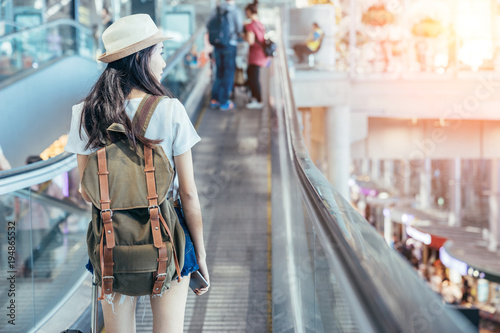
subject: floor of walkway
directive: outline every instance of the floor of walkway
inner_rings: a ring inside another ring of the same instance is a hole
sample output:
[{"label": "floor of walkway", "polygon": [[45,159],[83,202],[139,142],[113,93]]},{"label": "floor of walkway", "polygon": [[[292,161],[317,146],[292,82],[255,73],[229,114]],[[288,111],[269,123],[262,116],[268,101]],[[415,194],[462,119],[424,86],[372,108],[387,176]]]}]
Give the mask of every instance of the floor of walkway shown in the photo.
[{"label": "floor of walkway", "polygon": [[[202,139],[193,149],[195,176],[202,207],[207,258],[211,281],[211,287],[209,293],[198,297],[190,292],[187,305],[184,331],[189,332],[271,332],[270,230],[270,215],[268,211],[270,203],[270,187],[268,119],[268,110],[249,110],[241,107],[234,110],[225,112],[206,109],[198,132]],[[137,332],[152,332],[152,320],[149,302],[137,305]],[[145,306],[145,317],[142,321]]]}]

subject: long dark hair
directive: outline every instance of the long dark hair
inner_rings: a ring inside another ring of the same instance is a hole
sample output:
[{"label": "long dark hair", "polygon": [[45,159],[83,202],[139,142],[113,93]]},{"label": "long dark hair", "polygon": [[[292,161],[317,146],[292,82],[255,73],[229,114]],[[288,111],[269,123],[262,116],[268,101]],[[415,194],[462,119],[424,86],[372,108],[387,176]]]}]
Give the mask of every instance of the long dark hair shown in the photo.
[{"label": "long dark hair", "polygon": [[118,123],[124,125],[127,136],[135,148],[137,140],[149,148],[163,140],[151,140],[140,135],[139,129],[133,128],[132,123],[125,110],[125,102],[132,89],[137,89],[151,95],[160,96],[171,96],[168,92],[152,74],[150,68],[150,61],[156,44],[116,61],[109,63],[84,101],[80,122],[80,138],[82,138],[82,127],[90,139],[84,149],[103,147],[108,136],[107,129],[112,123]]},{"label": "long dark hair", "polygon": [[250,4],[249,4],[245,7],[245,11],[248,10],[253,14],[258,14],[258,0],[254,0],[254,2]]}]

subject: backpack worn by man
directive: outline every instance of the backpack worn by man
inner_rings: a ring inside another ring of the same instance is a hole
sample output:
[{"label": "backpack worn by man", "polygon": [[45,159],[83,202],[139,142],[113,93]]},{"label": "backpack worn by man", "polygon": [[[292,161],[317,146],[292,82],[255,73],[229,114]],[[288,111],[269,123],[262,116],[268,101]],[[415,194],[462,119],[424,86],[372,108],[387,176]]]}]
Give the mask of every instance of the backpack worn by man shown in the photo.
[{"label": "backpack worn by man", "polygon": [[[174,176],[174,172],[164,151],[159,145],[149,148],[138,143],[135,150],[128,139],[123,125],[115,123],[108,127],[109,139],[104,147],[89,155],[82,179],[82,187],[92,201],[92,220],[89,225],[87,235],[88,255],[93,266],[97,284],[101,286],[101,299],[114,292],[132,296],[159,294],[168,289],[173,278],[181,278],[180,273],[184,263],[185,236],[174,208],[174,203],[167,199],[167,194]],[[141,102],[132,123],[137,133],[144,135],[155,109],[163,97],[147,95]]]},{"label": "backpack worn by man", "polygon": [[221,8],[219,5],[216,9],[217,12],[207,24],[208,36],[210,44],[216,47],[226,47],[230,45],[230,42],[232,33],[231,28],[229,22],[228,14],[228,10]]}]

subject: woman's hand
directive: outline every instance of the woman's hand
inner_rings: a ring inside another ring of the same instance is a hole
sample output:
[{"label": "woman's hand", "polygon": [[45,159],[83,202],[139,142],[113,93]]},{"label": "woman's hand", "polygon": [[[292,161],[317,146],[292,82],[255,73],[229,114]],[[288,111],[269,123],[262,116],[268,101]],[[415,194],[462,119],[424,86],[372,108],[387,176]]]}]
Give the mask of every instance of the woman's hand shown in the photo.
[{"label": "woman's hand", "polygon": [[205,258],[201,259],[197,258],[198,263],[199,267],[199,270],[202,275],[208,283],[209,285],[208,287],[194,290],[194,291],[198,296],[202,295],[208,291],[210,284],[210,280],[207,266]]}]

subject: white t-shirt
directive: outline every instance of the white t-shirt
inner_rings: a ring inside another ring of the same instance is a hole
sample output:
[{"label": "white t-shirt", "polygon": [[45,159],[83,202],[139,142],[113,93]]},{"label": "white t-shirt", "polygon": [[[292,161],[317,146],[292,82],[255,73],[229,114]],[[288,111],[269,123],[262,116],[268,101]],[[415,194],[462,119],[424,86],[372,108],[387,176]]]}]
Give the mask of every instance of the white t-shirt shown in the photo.
[{"label": "white t-shirt", "polygon": [[[175,163],[173,157],[183,154],[193,147],[200,139],[188,116],[184,107],[177,99],[169,98],[164,98],[158,105],[152,117],[145,135],[149,139],[164,139],[160,144],[164,150],[173,168],[175,169]],[[72,106],[72,115],[71,126],[65,150],[69,152],[84,155],[88,155],[97,149],[84,149],[88,139],[86,132],[82,129],[82,140],[79,134],[80,122],[83,103]],[[126,113],[132,120],[142,99],[143,98],[134,98],[126,102]],[[178,199],[178,190],[179,186],[177,174],[175,174],[174,180],[168,194],[168,198]]]}]

